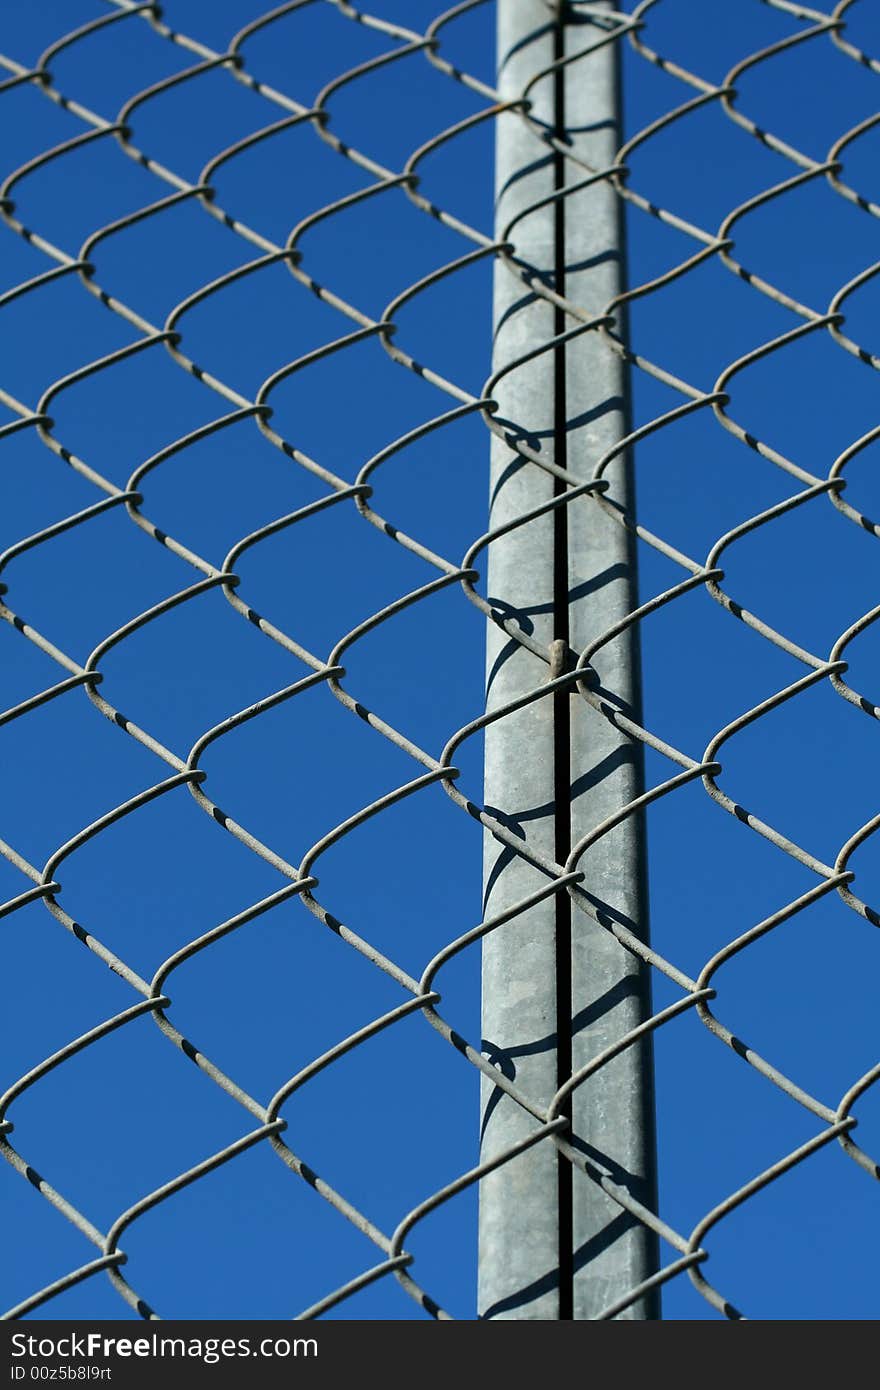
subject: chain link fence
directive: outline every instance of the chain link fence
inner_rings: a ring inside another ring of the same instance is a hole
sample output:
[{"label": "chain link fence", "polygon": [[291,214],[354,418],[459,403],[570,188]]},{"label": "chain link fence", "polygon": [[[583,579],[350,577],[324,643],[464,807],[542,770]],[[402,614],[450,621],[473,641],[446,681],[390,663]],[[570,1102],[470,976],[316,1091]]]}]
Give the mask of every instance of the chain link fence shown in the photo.
[{"label": "chain link fence", "polygon": [[[602,1310],[611,1319],[663,1284],[671,1315],[742,1317],[761,1254],[730,1260],[726,1230],[780,1242],[822,1204],[843,1246],[819,1261],[827,1297],[848,1247],[864,1239],[878,1166],[856,1130],[880,1072],[869,1021],[878,911],[869,904],[877,794],[871,786],[871,627],[880,612],[862,592],[879,528],[864,515],[876,357],[856,331],[880,268],[869,252],[879,208],[855,176],[880,116],[858,114],[820,150],[798,143],[797,120],[818,133],[824,96],[859,105],[878,73],[863,5],[844,0],[828,13],[783,0],[725,5],[712,35],[697,4],[647,0],[626,12],[581,2],[567,7],[587,54],[620,47],[629,135],[609,168],[590,167],[575,131],[557,132],[536,115],[532,92],[501,100],[493,82],[492,4],[468,0],[436,16],[388,2],[376,16],[339,0],[298,0],[242,16],[230,42],[202,39],[228,12],[114,0],[28,57],[2,45],[11,134],[37,143],[0,187],[5,244],[22,275],[0,298],[7,321],[6,490],[26,518],[0,557],[12,701],[1,717],[11,776],[5,813],[7,1018],[23,1062],[0,1102],[0,1141],[29,1279],[6,1316],[77,1316],[102,1281],[120,1315],[171,1316],[162,1279],[197,1285],[211,1257],[186,1228],[185,1202],[227,1175],[211,1227],[262,1201],[255,1150],[324,1218],[294,1241],[306,1296],[291,1304],[276,1257],[252,1253],[291,1316],[473,1317],[474,1203],[481,1178],[545,1144],[660,1239],[661,1270]],[[560,893],[651,969],[657,1011],[548,1098],[531,1096],[480,1044],[475,982],[482,940]],[[482,646],[488,621],[547,666],[525,703],[570,692],[645,752],[648,789],[576,843],[563,864],[530,846],[528,819],[481,801]],[[530,616],[482,583],[487,554],[509,527],[484,529],[489,433],[562,486],[517,528],[563,507],[579,527],[599,508],[639,538],[641,605],[582,652],[539,642]],[[494,266],[563,314],[561,332],[503,371],[594,333],[631,365],[636,425],[581,478],[567,471],[525,418],[501,419],[490,369],[489,280]],[[515,224],[494,235],[488,193],[492,138],[500,122],[525,123],[539,159],[562,157],[565,198],[595,183],[613,188],[628,208],[631,288],[610,304],[576,304],[518,250]],[[658,1049],[660,1209],[650,1210],[564,1113],[571,1094],[649,1034]],[[591,897],[582,860],[598,839],[651,808],[652,946]],[[535,888],[508,912],[475,921],[484,830],[534,869]],[[476,1090],[482,1075],[532,1117],[527,1139],[480,1164]],[[646,718],[627,713],[603,678],[603,647],[630,628],[643,640]],[[158,1174],[104,1220],[102,1195],[153,1126]],[[620,510],[608,478],[635,445],[639,517]],[[794,1220],[767,1214],[797,1173],[811,1176]],[[282,960],[259,956],[258,932],[284,905]],[[782,134],[763,118],[761,78],[776,89],[776,116],[805,96]],[[771,1282],[796,1283],[797,1250],[773,1256]],[[21,10],[22,37],[64,14]],[[92,1182],[70,1164],[90,1132]],[[231,1243],[229,1283],[245,1283],[246,1260]],[[343,1077],[310,1121],[308,1095]],[[325,1261],[338,1231],[354,1231],[357,1243]],[[87,1259],[54,1240],[66,1222]],[[396,1287],[412,1302],[358,1302]],[[120,981],[102,1013],[104,966]],[[146,1253],[148,1230],[162,1230],[155,1266]],[[93,1056],[108,1073],[77,1072]]]}]

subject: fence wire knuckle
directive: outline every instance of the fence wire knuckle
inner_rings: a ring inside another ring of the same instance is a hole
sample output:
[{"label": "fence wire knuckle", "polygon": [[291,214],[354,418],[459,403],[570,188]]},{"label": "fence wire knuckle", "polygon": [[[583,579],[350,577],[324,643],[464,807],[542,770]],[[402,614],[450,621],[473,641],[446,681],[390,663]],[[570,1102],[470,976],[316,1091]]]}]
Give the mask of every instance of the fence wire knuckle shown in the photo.
[{"label": "fence wire knuckle", "polygon": [[[39,867],[2,839],[0,852],[26,884],[0,908],[5,919],[36,902],[132,990],[132,1004],[91,1027],[12,1082],[0,1100],[0,1151],[97,1253],[7,1311],[17,1319],[103,1272],[122,1301],[143,1318],[158,1316],[125,1252],[125,1233],[147,1212],[259,1144],[376,1247],[376,1260],[290,1317],[317,1318],[377,1281],[394,1279],[429,1317],[450,1317],[424,1286],[407,1240],[426,1216],[535,1144],[552,1146],[574,1167],[575,1181],[596,1184],[629,1216],[657,1234],[666,1252],[660,1271],[603,1310],[612,1319],[662,1283],[686,1277],[714,1310],[733,1319],[744,1315],[711,1281],[712,1233],[731,1213],[829,1145],[875,1180],[880,1168],[854,1139],[859,1101],[880,1078],[880,1065],[851,1078],[843,1096],[814,1095],[725,1023],[723,967],[729,960],[832,893],[867,924],[880,925],[880,910],[860,896],[857,852],[880,828],[880,814],[852,829],[832,862],[737,799],[744,792],[724,770],[727,747],[741,732],[816,686],[827,686],[851,710],[876,720],[879,706],[848,683],[849,646],[880,617],[880,605],[853,615],[828,653],[812,651],[740,602],[724,568],[738,542],[803,507],[833,508],[832,517],[878,537],[880,526],[862,514],[847,466],[880,436],[880,425],[853,442],[821,477],[755,434],[737,411],[737,377],[816,333],[876,372],[880,357],[848,334],[843,305],[880,272],[880,262],[859,272],[825,304],[804,304],[738,259],[737,235],[748,216],[813,181],[875,219],[880,205],[847,182],[846,156],[880,118],[859,122],[817,159],[750,116],[744,77],[800,45],[824,45],[841,81],[848,61],[880,74],[880,61],[850,42],[846,22],[855,0],[825,11],[779,0],[761,0],[792,26],[788,36],[739,60],[717,84],[651,46],[658,0],[599,15],[580,2],[564,6],[584,45],[542,72],[513,100],[461,68],[446,49],[454,23],[487,0],[462,0],[418,32],[338,0],[317,0],[341,20],[369,27],[388,50],[333,76],[317,94],[279,92],[251,68],[250,41],[315,1],[294,0],[254,17],[221,52],[174,27],[174,6],[107,0],[110,11],[57,38],[32,66],[0,54],[0,96],[28,85],[83,128],[7,174],[0,188],[2,223],[50,264],[0,297],[0,309],[74,283],[136,336],[47,384],[39,399],[26,403],[0,388],[5,438],[27,431],[92,490],[94,501],[11,544],[0,556],[1,617],[60,670],[57,679],[0,714],[0,725],[16,722],[53,701],[83,700],[157,760],[151,784],[80,828]],[[623,1051],[683,1016],[697,1017],[710,1035],[808,1115],[815,1132],[704,1214],[692,1231],[678,1231],[640,1201],[597,1159],[564,1110],[569,1096]],[[302,1086],[370,1039],[416,1014],[460,1060],[520,1106],[532,1126],[524,1139],[433,1192],[386,1231],[317,1171],[286,1132],[285,1106]],[[583,913],[677,989],[678,996],[561,1086],[548,1104],[536,1100],[443,1016],[443,972],[450,961],[540,902],[564,894]],[[12,1137],[16,1100],[68,1060],[147,1014],[167,1041],[244,1112],[230,1142],[136,1201],[104,1231],[28,1162],[26,1126]],[[255,1097],[190,1040],[174,1005],[174,974],[184,963],[279,905],[295,901],[406,996],[290,1075],[272,1096]],[[705,790],[707,816],[723,810],[819,881],[701,962],[670,960],[596,905],[579,864],[590,845],[646,808],[691,786]],[[563,156],[569,182],[553,199],[602,182],[637,216],[654,218],[687,239],[687,256],[604,307],[569,300],[517,247],[518,229],[548,198],[516,214],[499,240],[433,200],[427,157],[481,124],[518,121],[534,134],[536,150]],[[321,883],[322,855],[365,823],[413,797],[438,796],[440,788],[454,806],[538,872],[542,884],[503,913],[451,927],[447,943],[414,973],[336,916]],[[144,977],[74,917],[65,902],[65,865],[78,850],[127,817],[171,795],[190,798],[216,825],[285,879],[285,885],[181,946]],[[667,775],[590,832],[561,864],[512,828],[453,762],[459,749],[489,725],[563,690],[671,765]],[[201,764],[206,750],[249,721],[319,689],[412,761],[411,777],[299,847],[265,842],[226,805],[222,780]],[[797,676],[714,732],[705,748],[680,748],[612,698],[603,681],[603,650],[613,639],[699,588],[731,619],[796,663]],[[425,748],[363,700],[346,666],[362,639],[409,608],[429,615],[431,597],[448,589],[548,668],[535,689],[450,732],[443,749]],[[553,511],[597,508],[682,572],[677,581],[580,650],[540,641],[522,611],[478,589],[487,554],[502,536]],[[190,748],[169,748],[151,728],[149,702],[127,713],[117,705],[110,653],[166,614],[191,602],[222,603],[297,663],[287,684],[202,731]],[[312,650],[276,616],[251,607],[244,555],[270,539],[347,506],[350,514],[427,566],[430,577],[336,636],[326,652]],[[615,456],[697,413],[705,414],[789,483],[791,494],[718,536],[704,558],[651,531],[610,496],[605,473]],[[477,537],[462,558],[442,554],[383,514],[383,466],[421,439],[472,416],[504,442],[524,469],[541,469],[563,487],[551,500]],[[532,442],[528,420],[503,419],[494,392],[503,375],[588,333],[681,399],[602,455],[587,482]],[[50,556],[57,537],[90,528],[109,513],[129,530],[132,548],[153,540],[196,576],[103,636],[88,654],[67,652],[15,607],[15,561],[26,553]],[[377,351],[439,392],[437,411],[342,476],[284,436],[273,415],[274,391],[320,360],[344,364],[357,346]],[[171,535],[152,514],[150,484],[180,454],[233,427],[251,430],[254,450],[271,448],[323,489],[319,497],[239,537],[224,556],[203,557],[186,535]],[[218,415],[141,460],[121,487],[65,443],[54,414],[64,393],[97,377],[111,396],[114,366],[158,352],[217,398]],[[562,332],[468,388],[410,350],[404,309],[426,291],[480,263],[499,263],[527,294],[562,313]],[[661,291],[711,260],[790,316],[786,329],[729,361],[716,380],[687,381],[625,339],[621,316],[627,304]],[[338,337],[275,367],[252,394],[190,355],[188,316],[197,306],[274,265],[337,316]],[[700,226],[641,191],[631,158],[667,129],[708,106],[781,158],[792,172],[728,211],[718,227]],[[530,89],[606,44],[624,46],[677,82],[683,101],[631,135],[607,168],[594,168],[535,113]],[[377,199],[403,201],[462,240],[462,252],[400,290],[377,317],[310,273],[310,253],[330,221]],[[239,239],[247,259],[195,289],[154,322],[102,284],[102,253],[112,239],[170,213],[188,203]],[[223,206],[215,176],[247,151],[301,126],[372,182],[309,212],[280,243],[244,220],[247,209]],[[336,130],[334,99],[401,62],[423,63],[485,104],[422,144],[395,170]],[[141,167],[157,183],[155,200],[90,231],[81,245],[60,246],[28,218],[28,191],[54,166],[98,142]],[[266,107],[262,126],[214,153],[193,182],[141,147],[139,126],[150,107],[182,88],[196,107],[204,80],[238,82]],[[185,67],[129,96],[117,113],[91,111],[86,94],[63,87],[61,56],[123,25],[181,51]]]}]

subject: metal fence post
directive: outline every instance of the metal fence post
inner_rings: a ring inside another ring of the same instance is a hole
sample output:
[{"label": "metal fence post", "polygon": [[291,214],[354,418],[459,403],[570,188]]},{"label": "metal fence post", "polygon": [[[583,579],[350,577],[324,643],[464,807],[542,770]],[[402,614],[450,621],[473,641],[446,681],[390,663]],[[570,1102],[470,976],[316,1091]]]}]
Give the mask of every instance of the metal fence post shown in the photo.
[{"label": "metal fence post", "polygon": [[[650,1005],[647,973],[612,936],[559,893],[490,935],[483,944],[483,1032],[487,1054],[533,1098],[546,1105],[560,1083],[646,1016]],[[480,1317],[589,1320],[641,1282],[655,1267],[654,1238],[546,1141],[484,1178],[480,1196]],[[640,751],[577,695],[563,694],[541,700],[487,728],[486,801],[510,827],[559,864],[583,834],[637,795],[641,784]],[[499,608],[516,608],[543,644],[562,641],[576,652],[636,607],[635,559],[629,533],[587,498],[515,529],[491,546],[487,591]],[[500,238],[517,213],[550,198],[515,226],[516,251],[572,301],[598,315],[622,282],[622,238],[617,195],[606,182],[554,201],[551,195],[577,179],[568,162],[512,113],[497,121],[496,228]],[[571,473],[587,479],[599,457],[627,431],[625,365],[604,339],[590,331],[518,367],[497,386],[499,412]],[[653,1111],[650,1048],[630,1047],[573,1094],[572,1143],[605,1166],[641,1200],[653,1204]],[[533,114],[557,133],[569,132],[581,155],[600,169],[610,164],[619,140],[616,42],[559,68],[532,89]],[[537,72],[599,40],[602,3],[557,16],[545,0],[499,0],[498,85],[504,98],[516,97]],[[646,932],[642,825],[631,817],[584,855],[585,888],[600,912]],[[495,284],[495,367],[500,367],[572,327],[561,310],[534,295],[499,264]],[[491,466],[491,525],[498,526],[548,499],[566,486],[494,439]],[[491,710],[548,680],[547,664],[495,627],[489,637],[487,707]],[[485,912],[496,914],[538,886],[542,876],[508,848],[486,836]],[[482,1157],[487,1160],[528,1133],[535,1121],[487,1082],[484,1087]],[[637,651],[630,633],[603,648],[597,663],[604,687],[628,707],[638,709]],[[612,496],[629,505],[632,487],[625,455],[609,468]],[[658,1317],[657,1304],[648,1296],[626,1310],[624,1317]]]}]

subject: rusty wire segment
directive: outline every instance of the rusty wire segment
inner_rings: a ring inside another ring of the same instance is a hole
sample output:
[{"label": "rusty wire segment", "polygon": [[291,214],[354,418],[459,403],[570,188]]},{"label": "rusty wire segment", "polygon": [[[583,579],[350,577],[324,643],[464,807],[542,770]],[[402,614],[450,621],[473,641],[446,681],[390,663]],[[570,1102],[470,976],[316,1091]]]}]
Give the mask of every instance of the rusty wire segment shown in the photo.
[{"label": "rusty wire segment", "polygon": [[[742,729],[824,680],[858,713],[878,718],[878,707],[846,682],[846,650],[880,615],[880,605],[858,614],[826,654],[811,652],[740,604],[724,584],[723,556],[742,538],[801,505],[832,505],[845,520],[880,535],[846,494],[846,465],[880,436],[880,425],[851,444],[821,478],[757,437],[736,414],[734,379],[742,370],[812,333],[822,333],[874,370],[880,361],[845,332],[844,303],[880,271],[880,260],[841,287],[827,306],[803,304],[739,263],[737,227],[753,210],[814,179],[875,218],[880,207],[846,181],[845,153],[880,117],[843,132],[824,158],[816,159],[757,125],[739,99],[736,83],[744,73],[801,43],[828,44],[837,79],[845,81],[847,60],[880,72],[880,64],[846,37],[847,0],[828,12],[781,0],[762,0],[791,20],[791,35],[735,65],[718,85],[651,47],[651,13],[662,0],[644,0],[627,13],[575,4],[587,53],[599,43],[626,43],[681,84],[684,101],[626,141],[609,169],[595,169],[531,115],[528,91],[510,102],[446,57],[446,28],[488,0],[463,0],[419,33],[338,0],[292,0],[255,18],[220,53],[174,27],[173,6],[108,0],[109,12],[58,39],[32,69],[3,54],[1,92],[29,83],[83,124],[82,132],[10,173],[0,188],[0,210],[6,227],[47,257],[47,269],[0,297],[0,306],[69,277],[137,332],[132,342],[48,384],[39,400],[23,404],[0,388],[0,400],[13,417],[0,436],[27,429],[96,490],[94,504],[18,542],[0,556],[2,617],[60,667],[59,680],[0,714],[4,725],[55,699],[86,699],[160,761],[154,784],[81,829],[38,867],[3,840],[0,849],[27,885],[0,909],[3,918],[35,900],[132,988],[132,1006],[96,1025],[16,1081],[0,1100],[0,1147],[7,1162],[28,1177],[25,1134],[21,1152],[10,1142],[15,1099],[68,1059],[147,1012],[175,1048],[186,1041],[166,990],[179,965],[280,903],[294,898],[403,990],[405,1001],[314,1059],[270,1097],[255,1098],[198,1049],[192,1059],[248,1116],[243,1136],[142,1198],[102,1231],[44,1177],[38,1189],[98,1253],[6,1313],[20,1318],[104,1270],[121,1299],[143,1317],[159,1317],[126,1271],[125,1232],[143,1213],[261,1142],[377,1247],[376,1263],[291,1316],[316,1318],[375,1281],[392,1277],[434,1318],[449,1317],[422,1285],[406,1240],[415,1225],[440,1205],[532,1144],[554,1144],[578,1171],[659,1235],[667,1257],[652,1286],[685,1274],[719,1314],[744,1316],[710,1280],[711,1232],[730,1212],[830,1143],[875,1179],[879,1169],[855,1139],[857,1102],[880,1077],[880,1065],[855,1078],[843,1096],[817,1096],[737,1039],[725,1023],[715,977],[726,961],[831,892],[874,926],[880,911],[859,896],[854,854],[880,826],[880,814],[852,832],[831,864],[737,803],[724,783],[724,748]],[[679,989],[680,997],[565,1083],[546,1107],[491,1065],[474,1040],[461,1040],[442,1016],[442,969],[454,956],[547,896],[567,892],[579,910],[597,916],[578,865],[588,847],[627,816],[697,780],[712,801],[815,875],[815,886],[716,952],[694,977],[611,919],[601,925]],[[374,508],[374,484],[383,464],[417,440],[473,413],[529,465],[547,469],[567,490],[513,524],[520,525],[557,506],[600,507],[681,569],[683,578],[566,662],[478,591],[480,563],[500,531],[477,538],[460,563],[397,529]],[[713,1036],[813,1117],[816,1132],[702,1217],[692,1231],[679,1231],[641,1204],[577,1141],[563,1112],[570,1094],[623,1049],[691,1008]],[[516,1100],[535,1122],[527,1141],[458,1177],[384,1231],[285,1142],[284,1105],[291,1095],[362,1042],[416,1012],[461,1058]],[[395,320],[400,308],[423,290],[479,260],[497,261],[567,315],[566,340],[586,331],[599,334],[634,367],[676,391],[682,403],[642,425],[597,464],[586,485],[528,442],[528,421],[499,421],[492,393],[498,377],[473,391],[412,357]],[[695,242],[694,254],[595,313],[566,298],[518,255],[514,222],[499,242],[434,201],[418,170],[429,153],[482,121],[525,120],[538,141],[564,155],[571,182],[563,194],[604,179],[638,213],[658,219]],[[537,868],[547,883],[503,915],[463,930],[426,964],[418,979],[332,914],[320,890],[320,856],[360,824],[437,782],[463,811]],[[214,822],[288,880],[285,886],[176,950],[146,979],[72,918],[64,904],[64,864],[80,847],[135,810],[183,785]],[[460,785],[455,753],[468,738],[529,700],[551,699],[560,688],[574,689],[597,713],[673,764],[670,775],[574,846],[566,864],[549,861],[481,805],[477,788]],[[361,809],[292,860],[216,804],[201,759],[208,746],[245,722],[321,684],[346,708],[413,759],[413,779]],[[346,680],[345,654],[376,626],[449,586],[547,663],[552,678],[516,704],[476,717],[432,752],[364,706]],[[621,712],[602,690],[602,649],[617,633],[700,586],[734,619],[803,665],[801,677],[717,731],[704,751],[681,749]],[[189,750],[167,748],[151,731],[118,710],[101,668],[104,655],[148,623],[211,589],[310,672],[204,732]],[[319,656],[250,605],[235,567],[247,549],[338,503],[351,505],[362,519],[429,565],[435,577],[376,612]],[[718,538],[705,558],[688,556],[623,512],[607,495],[605,471],[623,449],[697,411],[709,412],[740,444],[792,478],[796,491]],[[191,566],[195,582],[124,623],[81,661],[19,617],[14,607],[14,559],[114,508],[122,508],[136,528]],[[198,441],[247,419],[270,445],[326,486],[324,496],[241,538],[224,558],[207,559],[149,519],[149,474]],[[271,421],[275,387],[311,363],[373,338],[394,362],[436,387],[446,407],[369,459],[354,479],[342,478],[278,433]],[[222,402],[217,417],[145,459],[122,489],[64,446],[52,417],[52,404],[65,390],[127,359],[159,347]],[[685,382],[618,336],[618,309],[686,275],[711,257],[792,315],[791,328],[730,362],[715,382]],[[251,398],[187,355],[187,314],[199,303],[273,262],[341,316],[338,339],[277,368]],[[743,133],[790,161],[793,174],[728,212],[718,228],[700,227],[642,194],[626,167],[630,153],[696,108],[714,102]],[[311,276],[304,234],[368,198],[403,198],[462,237],[462,256],[405,288],[377,319]],[[101,287],[101,246],[114,235],[190,199],[251,247],[254,257],[182,299],[162,322],[152,322]],[[300,124],[374,181],[300,220],[281,245],[218,203],[211,178],[220,166],[255,144]],[[395,171],[334,132],[333,97],[341,88],[407,57],[423,60],[485,101],[481,112],[437,134]],[[157,180],[156,201],[93,232],[80,247],[59,247],[18,218],[19,185],[93,141],[111,141]],[[144,105],[219,69],[266,101],[266,126],[213,156],[193,184],[138,145],[138,113]],[[256,33],[315,3],[387,37],[386,53],[337,76],[311,101],[276,90],[249,68],[248,42]],[[132,96],[115,117],[96,113],[55,82],[53,59],[102,28],[139,24],[192,57],[192,65]],[[604,1311],[612,1319],[642,1295],[645,1284]]]}]

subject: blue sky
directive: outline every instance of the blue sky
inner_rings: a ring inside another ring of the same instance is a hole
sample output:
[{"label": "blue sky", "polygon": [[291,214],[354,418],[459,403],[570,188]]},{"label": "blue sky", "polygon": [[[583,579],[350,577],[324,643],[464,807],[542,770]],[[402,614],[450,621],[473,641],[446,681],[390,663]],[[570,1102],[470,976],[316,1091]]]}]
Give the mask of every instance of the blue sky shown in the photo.
[{"label": "blue sky", "polygon": [[[129,1282],[165,1317],[290,1317],[378,1260],[378,1251],[261,1144],[148,1213],[124,1234]],[[33,1166],[102,1230],[137,1199],[252,1129],[254,1119],[183,1057],[145,1015],[80,1053],[15,1101],[13,1142]],[[288,1144],[382,1229],[477,1161],[477,1074],[416,1015],[375,1037],[307,1085],[285,1106]],[[396,984],[292,901],[228,935],[174,972],[169,1015],[204,1053],[261,1102],[314,1056],[405,998]],[[219,827],[181,786],[99,834],[59,869],[65,909],[147,980],[174,950],[282,886],[283,877]],[[876,929],[831,895],[749,948],[719,974],[716,1013],[748,1043],[830,1106],[875,1062]],[[833,1144],[739,1210],[712,1233],[709,1277],[749,1315],[774,1318],[876,1317],[872,1252],[880,1235],[871,1180]],[[411,759],[317,687],[243,725],[206,751],[207,789],[223,808],[294,864],[327,830],[420,771]],[[363,825],[321,857],[319,900],[416,978],[435,951],[478,920],[482,845],[477,827],[434,785]],[[816,1132],[816,1122],[686,1014],[657,1034],[661,1215],[684,1232],[718,1201]],[[308,672],[211,589],[139,630],[101,660],[106,698],[183,758],[204,730]],[[692,975],[716,950],[815,884],[816,877],[711,803],[697,783],[656,804],[648,824],[653,944]],[[740,802],[826,862],[877,809],[875,726],[824,682],[745,730],[725,749],[723,786]],[[171,771],[73,690],[0,729],[6,790],[2,836],[39,868],[69,836]],[[252,548],[236,567],[247,602],[323,659],[344,632],[436,572],[368,525],[347,500]],[[9,562],[7,603],[78,662],[115,628],[200,577],[115,507]],[[642,622],[646,726],[695,757],[723,725],[804,671],[698,590]],[[725,557],[725,590],[817,655],[875,602],[876,538],[818,498],[739,542]],[[454,586],[393,618],[346,655],[346,688],[432,754],[483,707],[483,619]],[[173,457],[144,479],[144,514],[216,565],[239,538],[328,491],[243,419]],[[725,531],[797,491],[794,481],[698,412],[646,441],[635,453],[640,521],[699,561]],[[275,391],[273,425],[320,463],[351,482],[370,455],[451,403],[367,341],[307,369]],[[153,453],[229,408],[156,345],[62,392],[50,406],[56,438],[120,488]],[[4,920],[4,1077],[9,1081],[138,997],[35,901]],[[730,413],[817,476],[877,419],[872,370],[816,332],[736,377]],[[276,264],[228,287],[183,318],[184,350],[249,398],[277,367],[348,330],[348,323]],[[797,319],[713,260],[632,309],[636,349],[705,390],[733,358],[796,325]],[[876,220],[816,180],[753,213],[735,229],[738,259],[822,312],[837,288],[876,258]],[[421,275],[469,248],[393,189],[305,235],[308,272],[372,316]],[[646,196],[713,231],[730,208],[793,171],[710,104],[632,155],[630,183]],[[470,416],[394,456],[376,476],[376,509],[455,564],[485,527],[488,451],[484,424]],[[256,253],[191,200],[105,240],[94,253],[101,286],[159,326],[177,302]],[[816,159],[873,108],[877,77],[818,38],[760,66],[737,82],[739,107]],[[4,306],[3,387],[32,408],[51,381],[133,340],[134,331],[68,276]],[[217,172],[218,203],[276,241],[306,214],[368,181],[304,126],[277,134]],[[17,216],[73,256],[90,233],[169,191],[108,137],[48,165],[16,188]],[[333,129],[394,169],[424,140],[482,104],[413,54],[333,97]],[[215,153],[281,114],[219,70],[146,103],[131,119],[137,145],[191,182]],[[491,270],[481,261],[427,292],[399,316],[407,350],[476,393],[490,371]],[[388,48],[388,40],[316,4],[255,36],[246,46],[248,70],[307,105],[329,77]],[[132,94],[190,62],[135,16],[88,37],[52,62],[56,86],[110,120]],[[751,0],[703,10],[694,0],[663,0],[648,15],[650,44],[717,83],[737,59],[798,29],[794,18]],[[1,1168],[7,1307],[94,1256],[90,1244],[7,1164]],[[4,547],[93,503],[102,495],[26,430],[3,438]],[[476,1197],[470,1189],[429,1217],[408,1239],[420,1284],[458,1318],[474,1316]],[[484,122],[432,157],[423,174],[430,198],[486,232],[492,231],[492,132]],[[4,171],[85,129],[29,84],[4,94]],[[107,12],[96,0],[8,7],[1,51],[25,65],[69,28]],[[261,10],[249,0],[173,0],[167,22],[218,49]],[[624,118],[630,133],[691,94],[679,81],[626,52]],[[647,280],[691,252],[695,244],[634,208],[628,220],[631,283]],[[4,623],[4,709],[61,678],[56,664]],[[469,1041],[479,1039],[479,946],[443,968],[443,1015]],[[449,52],[466,70],[493,81],[493,6],[485,5],[448,29]],[[78,1319],[129,1315],[103,1274],[61,1295],[35,1315]],[[384,1279],[328,1316],[393,1319],[424,1316],[392,1279]],[[49,258],[4,230],[3,288],[47,270]],[[875,444],[850,464],[848,500],[869,516],[878,514]],[[871,628],[848,651],[850,684],[871,697],[880,651]],[[871,196],[878,136],[871,130],[846,151],[846,181]],[[869,348],[878,290],[870,281],[848,302],[846,332]],[[635,372],[637,424],[679,403],[670,390]],[[682,577],[668,561],[643,545],[640,580],[646,598]],[[665,1317],[716,1317],[684,1280],[666,1290]],[[420,28],[435,14],[424,0],[382,0],[381,15]],[[870,903],[879,865],[870,841],[853,858],[860,896]],[[481,748],[476,738],[457,757],[462,784],[479,795]],[[860,1101],[858,1141],[869,1151],[880,1126],[874,1092]],[[851,41],[880,48],[865,5],[852,7]],[[0,860],[0,894],[14,898],[29,881]],[[673,770],[649,754],[649,783]],[[657,980],[656,1006],[678,997]]]}]

